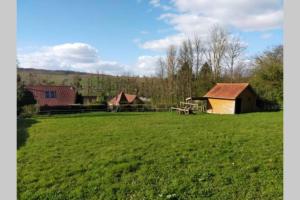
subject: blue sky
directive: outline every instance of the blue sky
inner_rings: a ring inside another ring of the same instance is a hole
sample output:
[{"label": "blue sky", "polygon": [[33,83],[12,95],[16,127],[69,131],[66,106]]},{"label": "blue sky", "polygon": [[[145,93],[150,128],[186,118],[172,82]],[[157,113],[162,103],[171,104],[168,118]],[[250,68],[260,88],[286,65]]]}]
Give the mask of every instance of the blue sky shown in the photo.
[{"label": "blue sky", "polygon": [[238,34],[248,46],[246,56],[252,56],[268,48],[282,43],[282,37],[283,9],[281,0],[174,0],[170,1],[148,0],[113,0],[109,1],[99,0],[43,0],[29,0],[23,1],[17,0],[17,49],[20,66],[28,68],[63,69],[92,72],[99,71],[110,74],[120,74],[129,73],[143,75],[150,75],[154,73],[157,58],[164,55],[168,44],[179,44],[185,37],[196,33],[202,36],[205,42],[205,35],[210,26],[215,23],[223,25],[233,34]]}]

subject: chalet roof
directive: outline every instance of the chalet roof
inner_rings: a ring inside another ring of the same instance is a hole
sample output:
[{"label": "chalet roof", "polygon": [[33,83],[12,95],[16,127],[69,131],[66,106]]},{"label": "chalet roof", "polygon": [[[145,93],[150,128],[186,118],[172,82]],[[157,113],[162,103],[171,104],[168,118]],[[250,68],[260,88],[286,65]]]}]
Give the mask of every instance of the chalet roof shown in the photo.
[{"label": "chalet roof", "polygon": [[128,94],[123,92],[120,92],[117,96],[113,97],[110,101],[109,99],[109,103],[116,105],[118,105],[119,104],[121,99],[122,99],[122,96],[126,98],[126,99],[129,104],[133,102],[137,97],[137,95]]},{"label": "chalet roof", "polygon": [[[27,89],[32,92],[33,95],[39,105],[42,106],[46,105],[51,106],[67,105],[74,104],[76,99],[76,92],[74,88],[70,86],[53,86],[41,85],[38,85],[34,86],[26,86],[26,90]],[[47,91],[55,91],[57,97],[53,98],[46,98],[45,93]]]},{"label": "chalet roof", "polygon": [[211,98],[232,99],[236,99],[246,88],[250,86],[249,83],[217,83],[214,87],[205,94],[204,97]]},{"label": "chalet roof", "polygon": [[134,101],[137,96],[138,95],[126,94],[125,92],[125,96],[128,102],[131,103]]}]

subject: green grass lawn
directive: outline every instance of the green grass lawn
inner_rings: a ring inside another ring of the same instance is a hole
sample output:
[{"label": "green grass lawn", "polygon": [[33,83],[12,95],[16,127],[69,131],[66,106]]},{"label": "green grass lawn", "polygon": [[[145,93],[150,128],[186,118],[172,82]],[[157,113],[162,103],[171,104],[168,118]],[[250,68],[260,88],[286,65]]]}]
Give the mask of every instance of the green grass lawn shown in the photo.
[{"label": "green grass lawn", "polygon": [[236,200],[255,199],[272,200],[283,199],[283,112],[256,113],[236,115],[216,115],[202,114],[186,116],[167,113],[97,113],[53,116],[19,120],[18,125],[17,180],[18,199],[106,199],[217,199],[224,200],[231,199]]}]

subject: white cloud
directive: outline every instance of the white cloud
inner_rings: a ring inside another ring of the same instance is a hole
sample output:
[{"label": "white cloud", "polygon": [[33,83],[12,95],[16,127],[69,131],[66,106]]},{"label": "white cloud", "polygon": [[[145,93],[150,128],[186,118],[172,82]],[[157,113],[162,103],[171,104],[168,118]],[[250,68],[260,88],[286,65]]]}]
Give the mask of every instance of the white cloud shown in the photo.
[{"label": "white cloud", "polygon": [[175,14],[167,13],[160,16],[159,19],[164,20],[168,23],[172,25],[177,32],[188,34],[188,35],[198,33],[196,34],[204,35],[212,24],[219,23],[220,23],[220,21],[216,19],[208,17],[198,15],[194,14]]},{"label": "white cloud", "polygon": [[259,13],[268,10],[281,9],[282,7],[282,0],[251,0],[253,1],[245,0],[187,0],[174,0],[173,2],[180,12],[191,12],[200,13],[198,12],[207,13],[223,13],[220,11],[224,11],[231,10],[236,12]]},{"label": "white cloud", "polygon": [[162,4],[160,0],[150,0],[149,2],[153,7],[160,8],[166,11],[169,10],[173,9],[172,8],[172,7],[168,5]]},{"label": "white cloud", "polygon": [[246,31],[264,31],[279,28],[282,26],[283,18],[283,11],[279,10],[279,11],[270,12],[257,15],[251,15],[245,16],[242,18],[237,18],[232,20],[232,25]]},{"label": "white cloud", "polygon": [[156,40],[148,41],[140,45],[140,47],[145,48],[143,49],[148,49],[152,50],[161,51],[167,49],[171,44],[174,45],[178,45],[185,39],[185,35],[183,34],[179,34],[175,35],[169,36],[168,37],[161,39]]},{"label": "white cloud", "polygon": [[128,70],[128,66],[119,63],[115,61],[107,61],[100,59],[99,54],[97,49],[88,44],[82,43],[66,43],[62,44],[53,46],[43,47],[36,51],[28,53],[22,53],[18,55],[18,59],[20,63],[20,67],[27,68],[34,68],[54,70],[72,70],[86,72],[95,72],[98,70],[105,73],[110,74],[118,74],[126,72]]},{"label": "white cloud", "polygon": [[157,7],[161,6],[160,5],[160,0],[150,0],[149,2],[152,6]]},{"label": "white cloud", "polygon": [[98,50],[92,46],[88,44],[84,43],[67,43],[58,45],[39,48],[32,52],[28,53],[23,52],[18,54],[18,58],[21,68],[32,68],[54,70],[69,70],[85,72],[96,73],[98,70],[102,73],[114,75],[122,75],[126,74],[146,76],[154,75],[157,64],[158,56],[148,56],[146,55],[138,57],[137,61],[131,66],[119,63],[115,61],[107,61],[100,58]]},{"label": "white cloud", "polygon": [[[242,31],[265,31],[282,28],[283,20],[283,4],[282,0],[172,0],[173,6],[173,12],[164,13],[157,19],[162,20],[169,24],[173,27],[173,29],[178,32],[177,35],[168,36],[162,39],[147,41],[142,45],[139,45],[143,48],[150,49],[161,49],[161,43],[165,44],[170,38],[179,37],[184,34],[188,35],[197,33],[201,36],[205,36],[212,24],[216,24],[217,23],[224,26],[238,29]],[[160,4],[160,0],[153,0],[149,2],[154,6]]]},{"label": "white cloud", "polygon": [[134,68],[134,74],[138,75],[142,75],[151,76],[155,74],[157,67],[157,63],[160,56],[144,56],[146,55],[138,57],[137,62]]},{"label": "white cloud", "polygon": [[281,28],[283,20],[283,11],[282,0],[216,0],[178,0],[174,0],[173,1],[177,10],[183,14],[187,13],[208,18],[221,22],[225,25],[233,26],[242,30],[251,30],[256,31],[267,30],[277,28]]}]

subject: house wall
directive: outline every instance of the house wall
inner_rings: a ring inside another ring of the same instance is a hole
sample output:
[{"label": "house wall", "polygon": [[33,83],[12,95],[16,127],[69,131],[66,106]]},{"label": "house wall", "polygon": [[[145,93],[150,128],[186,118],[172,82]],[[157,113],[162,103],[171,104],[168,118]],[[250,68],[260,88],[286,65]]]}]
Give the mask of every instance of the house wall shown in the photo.
[{"label": "house wall", "polygon": [[208,113],[223,114],[234,114],[235,112],[235,100],[220,99],[216,99],[210,98],[208,100],[207,111]]},{"label": "house wall", "polygon": [[242,101],[241,106],[241,112],[243,113],[256,111],[257,110],[256,107],[256,102],[257,98],[255,94],[249,89],[247,89],[243,91],[238,97],[239,99],[240,97]]},{"label": "house wall", "polygon": [[[64,106],[72,104],[74,104],[76,99],[76,93],[74,89],[75,88],[63,86],[29,86],[27,87],[26,87],[33,95],[39,106]],[[56,94],[54,98],[46,98],[45,95],[46,91],[52,91]]]}]

